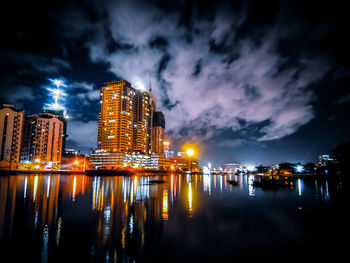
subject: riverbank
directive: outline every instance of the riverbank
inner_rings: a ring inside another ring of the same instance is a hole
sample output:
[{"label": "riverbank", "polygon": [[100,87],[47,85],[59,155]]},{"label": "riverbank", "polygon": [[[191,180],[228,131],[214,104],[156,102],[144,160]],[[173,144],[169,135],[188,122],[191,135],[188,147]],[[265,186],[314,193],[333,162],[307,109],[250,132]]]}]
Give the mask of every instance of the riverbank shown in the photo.
[{"label": "riverbank", "polygon": [[[0,176],[2,175],[6,176],[9,175],[32,174],[55,174],[70,175],[83,174],[89,176],[129,176],[133,175],[137,173],[150,174],[186,174],[186,172],[163,171],[157,170],[97,170],[75,171],[67,171],[63,170],[59,171],[50,171],[44,170],[46,171],[32,170],[0,170]],[[202,174],[199,172],[192,172],[192,174]]]}]

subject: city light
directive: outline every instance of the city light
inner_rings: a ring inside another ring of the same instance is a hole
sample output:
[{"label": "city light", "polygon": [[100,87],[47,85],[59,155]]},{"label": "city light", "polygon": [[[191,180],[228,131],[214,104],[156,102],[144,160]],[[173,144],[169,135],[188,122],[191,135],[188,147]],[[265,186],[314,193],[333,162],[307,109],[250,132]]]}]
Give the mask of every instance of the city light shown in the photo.
[{"label": "city light", "polygon": [[207,167],[203,167],[203,174],[210,174],[210,169]]},{"label": "city light", "polygon": [[251,165],[248,165],[247,168],[248,171],[251,172],[255,170],[255,166]]},{"label": "city light", "polygon": [[145,87],[142,81],[139,77],[134,77],[133,80],[132,80],[134,84],[136,89],[142,91],[146,91]]},{"label": "city light", "polygon": [[192,157],[193,156],[195,152],[194,153],[194,149],[190,148],[189,147],[186,151],[186,154],[190,157]]},{"label": "city light", "polygon": [[296,171],[299,172],[299,173],[304,171],[304,167],[302,165],[298,165],[297,167],[296,165]]},{"label": "city light", "polygon": [[54,88],[47,87],[46,89],[50,92],[51,97],[52,96],[54,103],[44,105],[49,109],[56,110],[63,110],[63,113],[65,118],[70,118],[68,117],[66,109],[58,102],[64,97],[68,95],[59,88],[62,87],[67,87],[63,80],[59,79],[49,79],[50,82],[56,87]]}]

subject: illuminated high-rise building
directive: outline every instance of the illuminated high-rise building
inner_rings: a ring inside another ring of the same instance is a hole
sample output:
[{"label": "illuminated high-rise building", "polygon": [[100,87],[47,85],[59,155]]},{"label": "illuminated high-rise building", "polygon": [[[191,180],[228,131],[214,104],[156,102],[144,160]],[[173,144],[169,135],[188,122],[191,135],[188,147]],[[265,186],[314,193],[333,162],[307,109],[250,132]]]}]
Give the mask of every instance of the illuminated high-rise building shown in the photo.
[{"label": "illuminated high-rise building", "polygon": [[46,162],[61,163],[62,145],[63,126],[64,126],[63,122],[57,118],[53,114],[47,113],[43,113],[39,114],[36,114],[25,116],[23,126],[23,132],[21,150],[21,162],[34,162],[35,160],[39,160],[44,163]]},{"label": "illuminated high-rise building", "polygon": [[[152,154],[153,126],[153,119],[156,106],[156,102],[152,94],[151,84],[148,92],[134,89],[129,82],[123,80],[118,81],[104,83],[101,89],[99,118],[97,151],[90,154],[91,163],[95,168],[102,169],[110,169],[126,167],[147,167],[142,162],[138,163],[137,156],[150,159],[148,155]],[[162,114],[162,120],[158,120],[155,124],[162,127],[162,131],[156,129],[158,141],[163,140],[164,134],[164,124],[160,124],[164,118]],[[157,153],[163,152],[162,146],[158,146]],[[132,162],[128,162],[129,158]]]},{"label": "illuminated high-rise building", "polygon": [[67,132],[67,123],[68,117],[66,113],[65,114],[65,110],[61,109],[54,109],[44,108],[43,111],[45,113],[50,113],[52,114],[57,118],[62,121],[63,125],[62,143],[62,152],[66,151],[65,150],[66,144],[66,138],[68,137]]},{"label": "illuminated high-rise building", "polygon": [[165,122],[165,118],[163,113],[159,111],[155,111],[153,114],[152,131],[152,152],[154,153],[158,153],[163,154],[164,152],[164,138]]},{"label": "illuminated high-rise building", "polygon": [[24,111],[22,110],[18,110],[12,105],[8,104],[4,104],[0,109],[0,161],[4,161],[13,162],[19,163],[20,157],[20,151],[22,135],[22,127],[23,123]]},{"label": "illuminated high-rise building", "polygon": [[153,113],[155,106],[155,101],[151,93],[137,91],[136,106],[136,117],[134,125],[135,129],[134,128],[134,133],[133,150],[137,152],[147,154],[151,154],[152,140],[152,121]]},{"label": "illuminated high-rise building", "polygon": [[134,124],[136,116],[136,90],[132,88],[130,83],[124,80],[118,81],[104,83],[104,85],[101,89],[100,100],[100,106],[98,130],[98,142],[97,149],[103,152],[114,152],[125,153],[133,151],[133,140]]}]

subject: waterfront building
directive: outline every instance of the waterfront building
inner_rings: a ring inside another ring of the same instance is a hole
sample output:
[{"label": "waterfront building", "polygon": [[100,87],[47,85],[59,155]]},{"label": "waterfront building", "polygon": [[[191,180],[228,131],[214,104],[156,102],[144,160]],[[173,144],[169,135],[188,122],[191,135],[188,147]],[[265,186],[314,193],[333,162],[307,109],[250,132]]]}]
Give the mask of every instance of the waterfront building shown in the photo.
[{"label": "waterfront building", "polygon": [[186,153],[184,152],[178,152],[177,155],[179,157],[186,158]]},{"label": "waterfront building", "polygon": [[133,148],[133,135],[135,126],[134,124],[136,116],[136,90],[132,88],[130,83],[124,80],[118,81],[104,83],[104,85],[101,89],[100,100],[100,107],[98,129],[98,138],[97,149],[103,152],[116,152],[123,153],[132,152]]},{"label": "waterfront building", "polygon": [[105,152],[95,151],[95,152],[90,153],[89,162],[90,160],[91,169],[115,169],[132,168],[136,169],[157,170],[159,169],[164,170],[168,169],[169,165],[169,160],[164,157],[164,155],[155,154],[149,155],[136,152],[130,153]]},{"label": "waterfront building", "polygon": [[169,160],[170,170],[179,171],[183,171],[187,170],[189,164],[187,159],[181,156],[176,156],[178,157],[173,157],[169,158]]},{"label": "waterfront building", "polygon": [[149,157],[151,157],[151,169],[156,170],[169,170],[170,164],[170,163],[169,159],[165,158],[165,155],[163,154],[153,154]]},{"label": "waterfront building", "polygon": [[42,113],[40,114],[36,114],[25,116],[23,126],[23,132],[21,148],[21,162],[27,163],[29,162],[48,163],[61,164],[62,144],[63,126],[64,126],[63,122],[57,118],[53,114],[47,113]]},{"label": "waterfront building", "polygon": [[317,167],[326,167],[328,163],[334,163],[335,161],[334,157],[333,159],[329,154],[323,154],[325,155],[320,155],[318,159],[317,165],[319,166]]},{"label": "waterfront building", "polygon": [[86,156],[79,151],[74,149],[65,149],[65,151],[62,151],[61,164],[61,170],[69,170],[80,171],[84,171],[88,168],[89,164],[87,159]]},{"label": "waterfront building", "polygon": [[[133,156],[148,156],[152,154],[153,138],[157,138],[158,142],[162,143],[164,139],[164,131],[165,123],[164,116],[160,111],[156,115],[156,121],[154,122],[153,118],[156,107],[156,101],[152,94],[152,89],[150,84],[149,92],[142,91],[134,89],[129,82],[122,80],[121,81],[107,82],[101,87],[97,150],[90,157],[92,167],[96,167],[96,169],[116,169],[124,167],[132,167],[138,164],[142,167],[148,167],[149,165],[135,159],[136,157],[129,158],[128,155]],[[163,146],[156,146],[157,153],[163,153]],[[153,122],[158,126],[164,130],[153,128]],[[117,154],[108,154],[106,153],[119,153]],[[124,161],[121,160],[123,155]],[[154,137],[153,132],[156,132]]]},{"label": "waterfront building", "polygon": [[151,154],[152,140],[152,117],[154,109],[154,104],[155,106],[154,100],[150,93],[137,91],[136,102],[136,114],[134,124],[133,150],[134,151],[145,154]]},{"label": "waterfront building", "polygon": [[123,168],[129,167],[127,168],[144,169],[151,169],[153,168],[151,164],[151,159],[150,155],[146,154],[138,153],[135,152],[131,154],[125,154],[123,157],[123,165],[122,163]]},{"label": "waterfront building", "polygon": [[0,161],[8,162],[9,164],[13,162],[18,164],[20,161],[20,153],[22,134],[22,130],[24,114],[24,110],[19,110],[14,107],[14,105],[8,104],[4,104],[0,109],[0,140],[1,138],[0,147]]},{"label": "waterfront building", "polygon": [[243,168],[242,167],[240,164],[230,163],[226,163],[228,164],[223,164],[221,167],[223,172],[231,173],[235,173],[239,170]]},{"label": "waterfront building", "polygon": [[153,113],[152,132],[152,151],[153,153],[162,154],[164,153],[164,148],[165,144],[169,144],[164,141],[165,120],[164,114],[160,111],[156,111]]},{"label": "waterfront building", "polygon": [[66,145],[66,138],[68,137],[67,132],[67,124],[68,116],[65,111],[66,110],[60,109],[56,109],[44,108],[43,111],[44,113],[48,113],[52,114],[63,123],[63,127],[62,142],[62,153],[64,153]]},{"label": "waterfront building", "polygon": [[91,166],[91,169],[98,169],[96,170],[103,169],[119,169],[123,168],[123,161],[124,153],[114,152],[106,152],[99,150],[96,151],[89,154],[89,162]]}]

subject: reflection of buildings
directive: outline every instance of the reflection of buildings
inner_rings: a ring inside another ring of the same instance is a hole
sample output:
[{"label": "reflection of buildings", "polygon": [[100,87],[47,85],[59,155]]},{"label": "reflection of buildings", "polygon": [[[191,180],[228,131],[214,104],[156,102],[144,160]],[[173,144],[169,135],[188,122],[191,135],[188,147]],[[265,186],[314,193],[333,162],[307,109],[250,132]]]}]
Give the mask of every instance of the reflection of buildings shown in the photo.
[{"label": "reflection of buildings", "polygon": [[[162,247],[163,234],[169,231],[176,231],[176,227],[184,227],[176,224],[192,217],[202,218],[209,211],[205,205],[209,195],[218,195],[221,201],[223,191],[227,194],[234,192],[235,196],[242,194],[248,196],[258,196],[261,192],[256,190],[253,183],[254,176],[236,175],[229,174],[223,175],[172,175],[166,176],[99,177],[75,176],[61,176],[57,175],[45,176],[34,175],[26,176],[0,176],[0,239],[10,239],[23,230],[25,234],[25,240],[35,240],[32,245],[34,250],[46,261],[51,262],[55,256],[71,256],[68,252],[73,252],[86,261],[95,262],[135,262],[153,259],[160,254],[158,248]],[[301,199],[307,191],[313,190],[317,198],[329,199],[339,186],[325,180],[309,182],[298,179],[293,186]],[[238,181],[240,185],[232,186],[226,182],[230,180]],[[151,183],[155,179],[166,181],[162,184]]]},{"label": "reflection of buildings", "polygon": [[[162,185],[151,186],[149,177],[136,177],[94,177],[92,183],[92,208],[98,217],[97,230],[97,234],[94,246],[96,253],[96,260],[104,260],[107,254],[111,257],[117,257],[118,261],[122,259],[139,260],[146,250],[153,242],[154,231],[161,222],[161,220],[168,217],[167,212],[168,203],[164,202],[163,195],[166,195],[168,191],[166,186]],[[153,229],[151,234],[150,229]]]},{"label": "reflection of buildings", "polygon": [[3,161],[19,163],[20,157],[20,152],[22,133],[22,127],[23,123],[24,111],[15,109],[14,105],[4,104],[0,109],[0,161]]},{"label": "reflection of buildings", "polygon": [[61,121],[52,114],[48,113],[42,113],[40,114],[36,114],[25,117],[23,127],[23,131],[21,153],[21,162],[32,162],[39,158],[41,162],[49,162],[60,163],[61,161],[62,144],[63,126],[63,122]]}]

